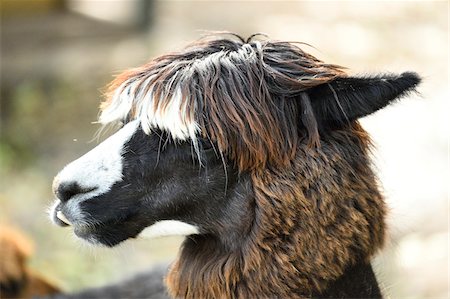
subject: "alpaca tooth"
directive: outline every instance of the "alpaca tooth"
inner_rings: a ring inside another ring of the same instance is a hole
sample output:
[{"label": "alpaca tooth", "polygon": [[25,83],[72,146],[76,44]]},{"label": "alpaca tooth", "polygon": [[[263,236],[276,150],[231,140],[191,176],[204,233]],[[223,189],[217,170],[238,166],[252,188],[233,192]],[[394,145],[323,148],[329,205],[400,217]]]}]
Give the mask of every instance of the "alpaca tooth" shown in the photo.
[{"label": "alpaca tooth", "polygon": [[56,217],[63,222],[68,225],[72,224],[71,223],[64,214],[60,211],[59,210],[56,214]]}]

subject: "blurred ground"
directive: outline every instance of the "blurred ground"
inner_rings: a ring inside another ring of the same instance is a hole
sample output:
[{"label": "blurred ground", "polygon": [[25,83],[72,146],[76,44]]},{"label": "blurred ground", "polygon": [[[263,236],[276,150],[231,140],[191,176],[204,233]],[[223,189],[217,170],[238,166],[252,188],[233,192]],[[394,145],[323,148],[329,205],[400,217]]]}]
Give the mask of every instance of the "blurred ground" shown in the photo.
[{"label": "blurred ground", "polygon": [[[1,133],[0,156],[1,160],[0,221],[11,223],[26,231],[37,244],[32,267],[49,276],[67,290],[73,290],[117,280],[175,256],[180,240],[176,238],[127,242],[117,250],[91,249],[73,238],[69,231],[51,225],[46,218],[45,209],[52,201],[50,186],[53,175],[67,163],[98,144],[93,137],[99,126],[90,123],[96,120],[101,90],[119,70],[142,64],[151,57],[178,48],[200,36],[203,30],[228,30],[247,36],[256,32],[263,32],[275,39],[306,42],[316,47],[304,49],[326,61],[346,66],[354,73],[417,71],[425,79],[419,89],[420,93],[363,120],[363,124],[372,135],[377,146],[374,159],[391,211],[389,219],[391,230],[387,247],[374,262],[380,279],[391,298],[448,298],[448,184],[449,180],[448,147],[449,128],[448,43],[448,1],[334,2],[224,2],[158,1],[146,7],[150,19],[137,25],[123,20],[118,23],[104,22],[63,8],[14,14],[3,8],[1,22]],[[101,1],[105,10],[121,1]],[[81,1],[72,1],[78,12]]]}]

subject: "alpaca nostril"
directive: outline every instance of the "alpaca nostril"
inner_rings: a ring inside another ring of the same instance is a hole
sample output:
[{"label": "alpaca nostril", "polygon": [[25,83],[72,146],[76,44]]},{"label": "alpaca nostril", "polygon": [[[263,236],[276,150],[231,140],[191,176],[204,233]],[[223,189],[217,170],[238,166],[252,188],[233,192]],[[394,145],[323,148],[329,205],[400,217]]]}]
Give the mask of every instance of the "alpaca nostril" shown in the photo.
[{"label": "alpaca nostril", "polygon": [[56,197],[62,201],[63,202],[67,202],[68,200],[76,195],[90,192],[98,188],[96,187],[89,188],[81,187],[78,183],[74,182],[61,182],[55,191]]}]

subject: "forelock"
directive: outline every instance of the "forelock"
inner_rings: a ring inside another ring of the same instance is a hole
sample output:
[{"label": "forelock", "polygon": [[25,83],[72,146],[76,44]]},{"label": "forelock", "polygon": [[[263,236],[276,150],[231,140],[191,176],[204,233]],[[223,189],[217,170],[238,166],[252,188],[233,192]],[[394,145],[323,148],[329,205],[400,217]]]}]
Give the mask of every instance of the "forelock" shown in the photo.
[{"label": "forelock", "polygon": [[269,163],[277,165],[287,163],[294,155],[299,136],[297,119],[298,105],[293,99],[306,89],[331,81],[336,77],[344,75],[342,67],[326,64],[304,52],[297,46],[291,43],[262,40],[251,40],[247,42],[237,36],[233,38],[220,38],[208,37],[191,44],[183,50],[158,57],[143,66],[126,71],[118,76],[109,86],[106,99],[101,106],[100,122],[104,124],[127,119],[139,119],[144,131],[149,135],[154,128],[168,131],[174,139],[183,140],[191,139],[198,154],[198,137],[208,138],[217,144],[220,151],[236,163],[240,170],[264,167]]}]

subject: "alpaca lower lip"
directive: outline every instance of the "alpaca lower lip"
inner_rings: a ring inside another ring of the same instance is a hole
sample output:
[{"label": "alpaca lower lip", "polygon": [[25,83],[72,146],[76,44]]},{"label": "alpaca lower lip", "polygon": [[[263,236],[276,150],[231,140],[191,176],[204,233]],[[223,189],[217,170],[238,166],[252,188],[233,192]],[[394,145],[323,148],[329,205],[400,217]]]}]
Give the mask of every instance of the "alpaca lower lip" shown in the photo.
[{"label": "alpaca lower lip", "polygon": [[126,235],[124,236],[115,230],[111,230],[108,225],[102,224],[97,224],[94,226],[89,226],[83,225],[79,226],[75,225],[73,227],[75,235],[80,238],[92,244],[99,245],[103,245],[108,247],[112,247],[131,237]]}]

